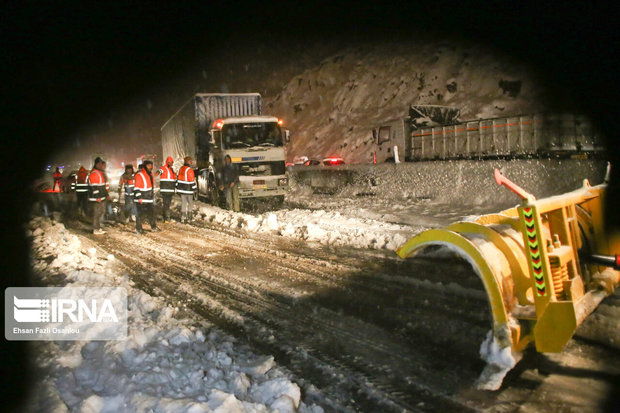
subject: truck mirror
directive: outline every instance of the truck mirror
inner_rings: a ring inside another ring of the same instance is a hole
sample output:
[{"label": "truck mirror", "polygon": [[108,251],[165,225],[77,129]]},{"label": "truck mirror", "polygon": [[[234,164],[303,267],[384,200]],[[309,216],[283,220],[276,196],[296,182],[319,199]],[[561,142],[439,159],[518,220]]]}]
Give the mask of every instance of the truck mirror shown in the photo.
[{"label": "truck mirror", "polygon": [[284,129],[284,139],[285,143],[289,143],[290,141],[290,132],[287,128],[285,131]]},{"label": "truck mirror", "polygon": [[216,140],[216,135],[217,131],[213,130],[209,133],[209,135],[210,139],[209,144],[211,148],[216,149],[218,148]]}]

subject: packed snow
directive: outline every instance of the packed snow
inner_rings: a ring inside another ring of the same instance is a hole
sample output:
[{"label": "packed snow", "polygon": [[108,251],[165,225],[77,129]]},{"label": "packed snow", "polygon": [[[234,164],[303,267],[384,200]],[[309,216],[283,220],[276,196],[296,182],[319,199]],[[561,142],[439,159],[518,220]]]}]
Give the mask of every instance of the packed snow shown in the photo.
[{"label": "packed snow", "polygon": [[108,286],[125,288],[128,295],[128,336],[127,340],[107,341],[36,342],[36,363],[41,372],[40,384],[36,388],[30,407],[35,411],[118,412],[152,411],[165,412],[323,412],[322,408],[316,405],[307,406],[301,399],[301,389],[276,363],[271,355],[256,355],[210,325],[185,318],[179,308],[137,289],[112,256],[82,244],[79,238],[53,219],[38,217],[31,220],[27,233],[32,239],[33,250],[32,265],[42,284],[51,286],[82,287]]},{"label": "packed snow", "polygon": [[360,248],[383,249],[396,250],[407,238],[411,233],[419,231],[410,226],[387,223],[376,220],[353,217],[341,212],[320,210],[311,211],[304,209],[286,209],[256,214],[230,211],[207,205],[201,205],[197,210],[197,215],[200,219],[226,227],[239,229],[252,232],[275,234],[288,238],[336,246],[351,246]]}]

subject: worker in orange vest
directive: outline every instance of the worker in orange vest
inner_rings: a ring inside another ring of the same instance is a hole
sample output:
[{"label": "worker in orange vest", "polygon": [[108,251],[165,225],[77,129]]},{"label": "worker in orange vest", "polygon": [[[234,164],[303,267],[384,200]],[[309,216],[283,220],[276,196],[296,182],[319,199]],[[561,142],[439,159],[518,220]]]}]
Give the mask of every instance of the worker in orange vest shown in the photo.
[{"label": "worker in orange vest", "polygon": [[97,157],[94,162],[94,166],[87,179],[88,189],[88,200],[92,203],[93,230],[93,234],[99,235],[107,233],[101,228],[101,222],[104,217],[106,210],[106,201],[109,197],[108,192],[109,186],[105,172],[105,162],[99,157]]},{"label": "worker in orange vest", "polygon": [[123,212],[124,212],[125,221],[127,224],[131,218],[134,222],[137,213],[134,198],[135,176],[132,164],[125,165],[125,172],[121,176],[119,182],[118,192],[119,196],[119,200],[124,187],[124,199],[125,203]]},{"label": "worker in orange vest", "polygon": [[81,166],[74,181],[71,186],[76,193],[77,201],[77,211],[79,215],[86,215],[88,207],[88,185],[87,181],[88,175],[88,171],[83,167],[85,166]]},{"label": "worker in orange vest", "polygon": [[176,191],[180,194],[182,203],[181,208],[181,222],[185,223],[192,220],[193,198],[197,188],[194,171],[191,167],[193,163],[193,158],[188,156],[184,158],[184,164],[178,171],[176,185]]},{"label": "worker in orange vest", "polygon": [[176,175],[172,168],[174,161],[171,156],[167,157],[165,164],[156,172],[160,177],[160,195],[162,196],[163,204],[163,222],[170,221],[170,207],[172,198],[175,192],[176,184]]},{"label": "worker in orange vest", "polygon": [[53,186],[52,190],[55,192],[59,192],[61,191],[60,182],[62,178],[62,174],[59,169],[59,167],[56,167],[56,169],[53,175]]},{"label": "worker in orange vest", "polygon": [[136,202],[137,211],[136,220],[136,232],[139,234],[143,234],[142,221],[146,217],[149,221],[152,231],[161,231],[161,229],[157,228],[154,213],[154,193],[153,178],[152,174],[153,164],[151,160],[145,160],[142,165],[142,169],[135,175],[134,198],[134,202]]}]

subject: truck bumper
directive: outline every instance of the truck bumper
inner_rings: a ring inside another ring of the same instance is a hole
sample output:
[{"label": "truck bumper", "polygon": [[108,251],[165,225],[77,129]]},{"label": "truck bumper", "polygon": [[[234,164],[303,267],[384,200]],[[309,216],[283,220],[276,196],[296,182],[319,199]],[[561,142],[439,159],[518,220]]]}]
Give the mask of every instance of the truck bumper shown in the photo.
[{"label": "truck bumper", "polygon": [[272,176],[239,176],[240,181],[239,194],[240,198],[255,198],[262,197],[283,196],[287,194],[289,187],[287,175],[274,175]]}]

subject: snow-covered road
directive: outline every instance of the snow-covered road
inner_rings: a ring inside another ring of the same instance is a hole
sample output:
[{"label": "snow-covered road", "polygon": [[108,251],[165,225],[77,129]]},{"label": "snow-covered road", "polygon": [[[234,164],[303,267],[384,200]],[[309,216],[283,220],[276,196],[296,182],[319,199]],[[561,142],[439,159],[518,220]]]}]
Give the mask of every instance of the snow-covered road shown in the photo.
[{"label": "snow-covered road", "polygon": [[[392,250],[408,232],[416,232],[422,227],[357,217],[358,211],[329,212],[294,208],[260,214],[237,214],[200,204],[199,218],[193,225],[163,224],[164,232],[136,236],[131,227],[113,226],[104,237],[91,236],[80,221],[64,220],[68,228],[54,244],[80,245],[78,259],[71,252],[52,259],[49,250],[38,246],[49,241],[50,229],[37,232],[36,228],[49,225],[41,222],[33,226],[37,254],[45,255],[35,262],[35,269],[43,274],[74,268],[112,275],[131,286],[130,302],[148,296],[147,303],[157,302],[154,312],[143,311],[130,320],[130,331],[135,331],[126,347],[139,350],[127,356],[130,371],[148,346],[164,349],[172,340],[194,349],[190,359],[208,365],[208,346],[224,346],[231,361],[225,369],[217,355],[213,361],[222,372],[218,388],[219,373],[206,369],[200,387],[194,388],[193,379],[166,376],[162,402],[145,397],[144,406],[133,400],[143,388],[130,387],[121,400],[106,398],[106,380],[93,382],[90,374],[80,375],[71,363],[52,362],[57,383],[78,379],[80,392],[58,388],[59,397],[67,406],[115,406],[122,401],[137,409],[156,403],[183,411],[194,405],[212,409],[233,402],[251,411],[299,406],[300,412],[322,408],[328,411],[457,411],[490,409],[498,399],[509,410],[527,404],[553,409],[577,406],[584,411],[597,411],[613,378],[620,370],[615,351],[595,343],[572,340],[566,352],[546,363],[549,375],[540,374],[527,356],[518,369],[507,377],[504,389],[494,396],[471,389],[483,365],[477,352],[489,326],[485,297],[480,284],[466,264],[453,260],[397,260]],[[586,379],[593,393],[575,395],[571,405],[553,395],[546,384],[553,378],[553,392],[582,384],[585,378],[561,376],[576,365],[585,366],[596,374]],[[603,312],[583,326],[607,338],[619,305],[617,296],[609,298]],[[106,358],[106,350],[94,349],[92,353],[75,347],[54,349],[61,360],[73,360],[80,366],[92,366],[93,375],[102,364],[82,361],[87,353]],[[149,372],[168,364],[171,356],[157,352],[145,367]],[[214,325],[237,339],[233,340],[214,329],[212,334],[196,326],[202,323]],[[282,394],[261,384],[273,379],[283,381]],[[239,353],[238,346],[248,345],[263,357]],[[246,364],[268,372],[253,375],[244,371]],[[73,275],[68,279],[83,282],[83,276]],[[104,279],[85,277],[96,285]],[[126,352],[112,350],[110,358]],[[322,231],[307,229],[312,222]],[[279,365],[272,370],[271,355]],[[191,318],[191,324],[176,319]],[[295,386],[301,391],[296,399]]]}]

